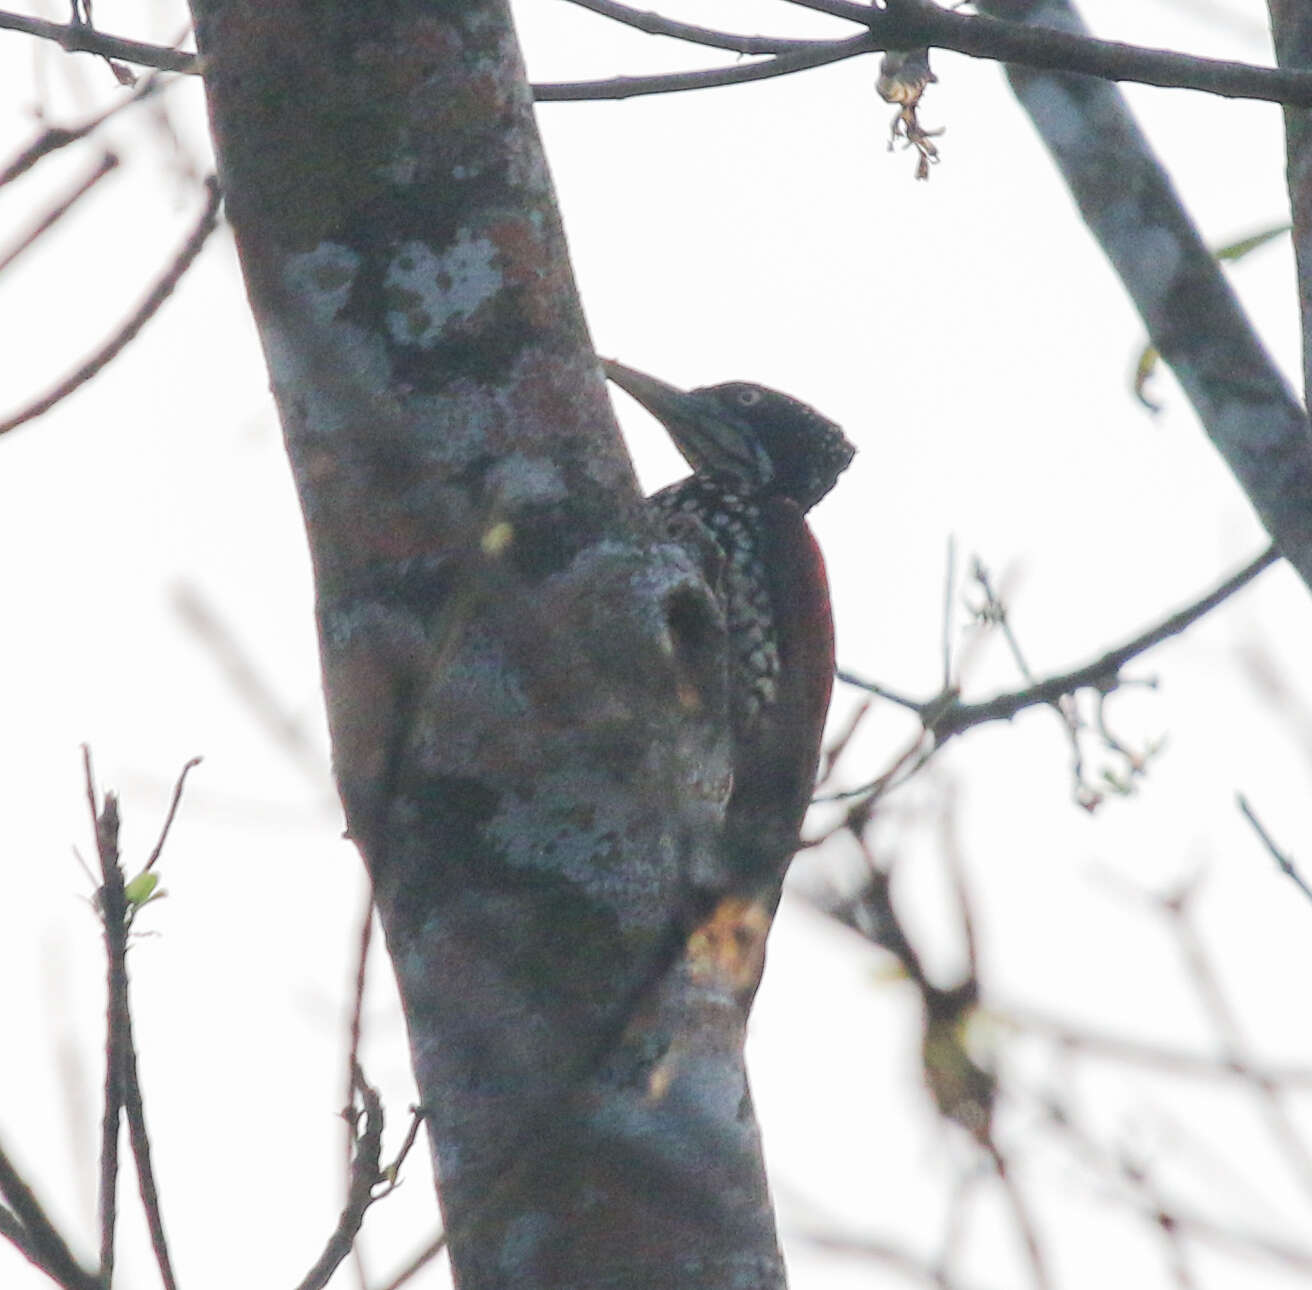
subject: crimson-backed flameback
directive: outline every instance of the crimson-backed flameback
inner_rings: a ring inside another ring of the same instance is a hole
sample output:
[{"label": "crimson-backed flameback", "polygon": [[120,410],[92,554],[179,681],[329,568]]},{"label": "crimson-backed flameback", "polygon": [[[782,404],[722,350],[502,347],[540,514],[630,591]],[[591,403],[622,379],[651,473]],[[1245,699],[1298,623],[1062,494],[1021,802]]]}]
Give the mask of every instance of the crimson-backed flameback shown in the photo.
[{"label": "crimson-backed flameback", "polygon": [[606,374],[662,423],[695,473],[652,497],[674,537],[686,535],[690,517],[700,523],[721,557],[708,577],[719,596],[727,628],[734,781],[726,813],[726,855],[735,883],[755,892],[776,894],[783,873],[798,847],[800,827],[812,794],[835,665],[833,624],[824,561],[804,516],[832,487],[856,451],[839,427],[802,402],[763,386],[736,382],[683,391],[619,363],[605,361]]}]

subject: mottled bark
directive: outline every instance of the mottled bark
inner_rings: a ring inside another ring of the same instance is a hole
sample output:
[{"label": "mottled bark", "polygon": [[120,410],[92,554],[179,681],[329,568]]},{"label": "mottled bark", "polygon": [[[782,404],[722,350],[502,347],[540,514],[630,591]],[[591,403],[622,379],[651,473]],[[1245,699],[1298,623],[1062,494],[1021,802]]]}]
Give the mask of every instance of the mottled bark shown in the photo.
[{"label": "mottled bark", "polygon": [[[1298,108],[1285,108],[1284,113],[1287,155],[1287,178],[1290,196],[1303,342],[1305,390],[1312,390],[1312,112]],[[1277,62],[1284,68],[1306,70],[1312,67],[1312,11],[1300,0],[1267,0]],[[1312,510],[1312,496],[1305,503]]]},{"label": "mottled bark", "polygon": [[270,5],[260,0],[193,0],[228,207],[303,506],[315,572],[322,661],[337,772],[352,835],[367,861],[401,990],[458,1281],[464,1287],[781,1285],[783,1280],[742,1059],[742,985],[706,930],[684,951],[694,888],[715,885],[712,857],[728,790],[723,621],[689,556],[654,532],[618,437],[579,307],[508,9],[502,1]]},{"label": "mottled bark", "polygon": [[[1008,66],[1007,73],[1013,89],[1051,153],[1080,210],[1139,311],[1153,343],[1174,372],[1208,434],[1284,556],[1312,588],[1312,437],[1304,408],[1267,353],[1215,259],[1211,255],[1119,91],[1114,85],[1087,77]],[[998,17],[1082,33],[1085,26],[1069,0],[982,0],[978,8]]]}]

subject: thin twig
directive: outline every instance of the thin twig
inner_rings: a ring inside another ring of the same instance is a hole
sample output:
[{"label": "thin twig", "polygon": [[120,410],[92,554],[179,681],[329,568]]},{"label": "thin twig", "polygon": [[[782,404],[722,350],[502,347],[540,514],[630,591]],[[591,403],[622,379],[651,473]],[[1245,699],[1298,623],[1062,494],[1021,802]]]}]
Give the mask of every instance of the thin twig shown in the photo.
[{"label": "thin twig", "polygon": [[61,24],[0,10],[0,29],[7,29],[55,42],[68,52],[86,52],[164,71],[195,75],[201,71],[199,55],[162,46],[120,38],[100,31],[83,22]]},{"label": "thin twig", "polygon": [[[364,997],[367,980],[368,957],[372,939],[374,907],[371,886],[366,897],[359,930],[354,987],[348,1034],[348,1056],[343,1118],[347,1128],[344,1146],[344,1162],[346,1173],[348,1197],[351,1191],[353,1159],[356,1153],[356,1124],[351,1113],[360,1065],[360,1054]],[[362,1288],[368,1284],[361,1250],[358,1242],[352,1242],[352,1251],[358,1283]]]},{"label": "thin twig", "polygon": [[1269,852],[1279,868],[1298,888],[1308,899],[1312,901],[1312,888],[1297,870],[1291,858],[1277,846],[1256,815],[1244,794],[1240,793],[1236,795],[1238,807]]},{"label": "thin twig", "polygon": [[118,849],[119,818],[116,794],[106,792],[99,810],[90,748],[83,745],[84,782],[100,869],[96,903],[106,947],[106,1019],[105,1064],[99,1180],[99,1278],[106,1287],[113,1283],[118,1190],[120,1121],[124,1094],[124,1051],[128,1022],[127,973],[126,969],[127,903]]},{"label": "thin twig", "polygon": [[1067,1020],[1022,1008],[993,1006],[988,1009],[989,1019],[1000,1026],[1045,1037],[1064,1049],[1093,1058],[1143,1066],[1177,1075],[1208,1079],[1223,1078],[1254,1079],[1292,1089],[1312,1090],[1312,1068],[1298,1067],[1255,1066],[1238,1062],[1230,1056],[1219,1057],[1176,1049],[1106,1032],[1075,1028]]},{"label": "thin twig", "polygon": [[[106,1063],[100,1178],[100,1279],[105,1286],[112,1284],[116,1222],[120,1116],[126,1117],[141,1198],[155,1256],[165,1290],[176,1290],[176,1283],[165,1235],[157,1183],[154,1174],[131,1021],[126,960],[129,933],[134,911],[127,899],[118,846],[119,816],[116,794],[106,793],[99,812],[90,749],[83,745],[86,796],[92,811],[102,882],[97,894],[97,906],[104,934],[107,957],[107,1012]],[[157,862],[176,814],[187,775],[200,759],[195,757],[183,765],[160,834],[143,873]]]},{"label": "thin twig", "polygon": [[[973,561],[971,575],[984,593],[985,604],[977,613],[982,620],[999,628],[1020,674],[1027,685],[1034,685],[1035,678],[1011,624],[1006,602],[1000,593],[995,590],[987,569],[978,555]],[[1101,796],[1087,786],[1084,771],[1084,753],[1081,739],[1082,723],[1077,709],[1069,700],[1070,696],[1063,695],[1052,701],[1050,705],[1062,724],[1071,752],[1072,776],[1075,800],[1087,808],[1097,803]]]},{"label": "thin twig", "polygon": [[[147,1128],[130,1010],[127,1006],[125,973],[124,993],[122,1060],[123,1103],[138,1180],[138,1188],[147,1222],[152,1248],[165,1290],[176,1290],[176,1280],[165,1234],[158,1187],[154,1172],[150,1141]],[[172,827],[189,773],[203,759],[194,756],[184,764],[179,773],[159,836],[142,871],[149,872],[159,859]],[[122,933],[125,952],[127,933],[130,927],[133,911],[125,911]]]},{"label": "thin twig", "polygon": [[178,1290],[165,1235],[158,1189],[154,1174],[150,1144],[145,1118],[144,1101],[140,1085],[130,1012],[125,1017],[125,1030],[123,1050],[124,1068],[124,1107],[138,1180],[138,1188],[146,1217],[152,1248],[165,1290]]},{"label": "thin twig", "polygon": [[1197,1284],[1187,1259],[1185,1246],[1175,1218],[1158,1186],[1144,1163],[1124,1152],[1121,1164],[1122,1172],[1133,1187],[1139,1190],[1153,1210],[1153,1225],[1161,1235],[1172,1277],[1179,1290],[1195,1290]]},{"label": "thin twig", "polygon": [[817,775],[817,785],[823,785],[829,779],[851,745],[852,741],[863,725],[873,706],[873,700],[868,698],[859,703],[852,712],[845,724],[823,750],[820,768]]},{"label": "thin twig", "polygon": [[74,188],[45,212],[15,243],[9,250],[0,255],[0,273],[7,268],[61,220],[102,179],[120,165],[118,157],[111,152],[104,152],[98,162]]},{"label": "thin twig", "polygon": [[1107,1162],[1105,1149],[1081,1130],[1072,1116],[1057,1102],[1049,1101],[1045,1108],[1050,1125],[1073,1144],[1079,1156],[1093,1169],[1129,1183],[1140,1195],[1130,1201],[1141,1217],[1160,1228],[1164,1221],[1169,1222],[1176,1233],[1234,1251],[1246,1258],[1258,1256],[1292,1268],[1305,1274],[1312,1271],[1312,1249],[1295,1246],[1263,1232],[1223,1227],[1207,1216],[1167,1206],[1160,1196],[1145,1188],[1143,1180],[1124,1170],[1121,1161]]},{"label": "thin twig", "polygon": [[[1302,1273],[1304,1284],[1312,1271],[1312,1248],[1297,1246],[1260,1231],[1224,1227],[1206,1216],[1175,1208],[1170,1213],[1170,1220],[1176,1231],[1196,1241],[1204,1241],[1222,1249],[1238,1253],[1245,1260],[1259,1257]],[[1157,1206],[1144,1205],[1143,1216],[1156,1223],[1161,1223]]]},{"label": "thin twig", "polygon": [[[1128,662],[1184,630],[1252,581],[1281,556],[1273,544],[1248,564],[1194,602],[1089,663],[1018,690],[975,703],[961,703],[954,695],[940,696],[918,703],[904,704],[919,712],[926,727],[940,743],[974,726],[998,720],[1009,720],[1028,707],[1051,703],[1084,687],[1110,688],[1119,683],[1119,672]],[[846,671],[839,674],[845,682],[892,698],[884,687],[877,688]]]},{"label": "thin twig", "polygon": [[1174,897],[1160,899],[1157,906],[1167,917],[1195,988],[1221,1043],[1227,1060],[1238,1069],[1245,1071],[1274,1146],[1283,1154],[1290,1171],[1308,1194],[1312,1196],[1312,1153],[1298,1131],[1285,1103],[1285,1091],[1256,1071],[1249,1057],[1238,1016],[1229,1001],[1190,915],[1190,906],[1197,887],[1191,884]]},{"label": "thin twig", "polygon": [[143,868],[143,872],[149,872],[158,860],[165,844],[179,806],[187,777],[191,770],[201,763],[204,758],[197,756],[189,759],[182,767],[174,787],[169,807],[157,841]]},{"label": "thin twig", "polygon": [[952,689],[952,661],[954,637],[953,626],[953,611],[955,600],[956,568],[956,543],[954,535],[949,535],[947,545],[947,553],[944,583],[942,635],[941,640],[942,667],[941,690],[946,693]]},{"label": "thin twig", "polygon": [[997,1177],[1006,1197],[1029,1262],[1031,1274],[1036,1290],[1050,1290],[1052,1283],[1043,1252],[1038,1240],[1037,1230],[1029,1209],[1028,1204],[1014,1177],[1006,1159],[991,1138],[984,1144],[992,1160]]},{"label": "thin twig", "polygon": [[[584,5],[617,21],[659,34],[747,54],[776,55],[784,64],[754,64],[747,68],[716,69],[683,75],[692,79],[661,77],[618,78],[608,81],[534,85],[532,89],[539,102],[624,97],[745,82],[805,69],[881,48],[868,34],[841,41],[794,40],[740,37],[633,11],[622,5],[608,5],[598,0]],[[58,24],[0,10],[0,29],[7,28],[56,42],[70,52],[89,52],[160,70],[192,75],[202,72],[200,60],[196,54],[110,36],[80,23]]]},{"label": "thin twig", "polygon": [[839,681],[860,689],[921,715],[925,705],[923,701],[910,698],[879,683],[867,680],[846,669],[838,668],[835,675]]},{"label": "thin twig", "polygon": [[410,1106],[411,1122],[401,1147],[393,1161],[382,1170],[387,1186],[380,1195],[387,1195],[399,1185],[398,1171],[417,1141],[418,1134],[427,1117],[425,1110],[419,1105]]},{"label": "thin twig", "polygon": [[[425,1116],[421,1108],[411,1107],[412,1119],[401,1147],[393,1160],[384,1167],[381,1162],[381,1145],[385,1119],[378,1091],[368,1084],[358,1063],[353,1062],[348,1102],[342,1114],[351,1128],[352,1155],[346,1200],[335,1228],[318,1260],[298,1285],[297,1290],[323,1290],[339,1266],[353,1250],[368,1209],[395,1189],[400,1169],[415,1144]],[[357,1093],[361,1108],[356,1109]]]},{"label": "thin twig", "polygon": [[990,573],[980,558],[976,556],[972,561],[971,576],[985,595],[985,604],[974,612],[985,623],[996,626],[1002,631],[1004,639],[1020,674],[1026,682],[1032,684],[1034,677],[1011,626],[1006,602],[1001,594],[995,589]]},{"label": "thin twig", "polygon": [[443,1230],[416,1253],[380,1290],[399,1290],[445,1250],[448,1244],[448,1234]]},{"label": "thin twig", "polygon": [[928,731],[922,728],[895,759],[889,767],[874,779],[852,788],[817,795],[811,800],[817,804],[842,801],[856,801],[840,827],[859,832],[868,820],[875,806],[881,798],[919,773],[943,745],[927,738]]},{"label": "thin twig", "polygon": [[352,1092],[357,1086],[362,1029],[363,1003],[367,978],[368,957],[371,944],[373,927],[373,899],[372,890],[368,894],[360,925],[352,1006],[349,1024],[348,1045],[347,1100],[349,1104]]},{"label": "thin twig", "polygon": [[47,127],[8,163],[0,168],[0,188],[18,178],[38,162],[55,151],[82,140],[121,112],[142,101],[167,84],[156,75],[142,79],[129,95],[120,99],[108,108],[80,125],[71,127]]},{"label": "thin twig", "polygon": [[[1312,74],[1207,58],[1029,27],[1023,24],[942,9],[933,4],[902,0],[882,8],[840,0],[789,0],[796,5],[852,21],[864,27],[861,52],[936,47],[987,60],[1014,63],[1038,69],[1077,72],[1112,81],[1127,81],[1300,106],[1312,106]],[[162,46],[116,38],[79,23],[61,25],[0,10],[0,26],[53,41],[70,51],[88,52],[170,72],[197,74],[202,70],[197,55]],[[739,83],[821,65],[804,61],[795,66],[768,66],[738,77],[731,69],[689,74],[692,79],[656,77],[586,83],[536,85],[532,88],[539,101],[615,98]],[[778,58],[792,57],[793,49]]]},{"label": "thin twig", "polygon": [[210,653],[228,683],[250,712],[315,787],[322,790],[328,781],[327,765],[307,722],[286,705],[256,662],[254,653],[243,644],[219,610],[189,582],[179,582],[170,589],[172,607],[184,624]]},{"label": "thin twig", "polygon": [[809,47],[734,66],[649,76],[619,77],[606,80],[536,84],[532,87],[534,99],[539,102],[614,100],[640,96],[665,94],[740,84],[776,77],[831,64],[876,51],[880,44],[868,33],[838,41],[810,42]]},{"label": "thin twig", "polygon": [[744,55],[771,55],[831,43],[811,40],[740,35],[686,23],[649,11],[641,11],[612,0],[567,0],[571,4],[649,34],[674,38],[689,43],[731,51]]},{"label": "thin twig", "polygon": [[969,1283],[957,1279],[939,1262],[932,1264],[926,1262],[911,1250],[876,1237],[850,1236],[818,1229],[804,1229],[796,1235],[815,1249],[849,1256],[886,1265],[902,1277],[942,1290],[964,1290]]},{"label": "thin twig", "polygon": [[979,971],[978,940],[971,896],[957,828],[958,824],[956,794],[950,789],[942,796],[939,817],[940,849],[949,880],[951,893],[957,908],[966,960],[967,976],[978,981]]},{"label": "thin twig", "polygon": [[934,988],[928,977],[919,953],[911,942],[892,902],[891,895],[892,870],[878,866],[864,837],[854,833],[854,837],[866,866],[869,877],[859,894],[866,929],[857,928],[873,942],[896,958],[907,978],[924,997]]},{"label": "thin twig", "polygon": [[83,744],[81,748],[83,760],[85,794],[93,826],[93,835],[99,840],[98,836],[95,832],[98,826],[100,815],[100,808],[95,787],[92,753],[89,745]]},{"label": "thin twig", "polygon": [[221,192],[215,175],[206,180],[207,200],[200,218],[170,265],[143,300],[109,341],[54,388],[0,424],[0,436],[48,411],[96,375],[126,347],[169,297],[198,254],[217,223]]},{"label": "thin twig", "polygon": [[933,1266],[939,1276],[945,1278],[965,1243],[967,1235],[968,1202],[971,1193],[986,1176],[982,1171],[973,1170],[957,1174],[947,1208],[942,1241]]},{"label": "thin twig", "polygon": [[353,1083],[352,1096],[358,1092],[363,1108],[364,1128],[354,1136],[355,1148],[350,1188],[336,1227],[327,1242],[323,1253],[299,1284],[296,1290],[322,1290],[337,1268],[349,1253],[362,1224],[366,1212],[374,1199],[374,1188],[382,1178],[380,1167],[384,1117],[379,1093],[365,1081],[357,1065],[352,1074]]}]

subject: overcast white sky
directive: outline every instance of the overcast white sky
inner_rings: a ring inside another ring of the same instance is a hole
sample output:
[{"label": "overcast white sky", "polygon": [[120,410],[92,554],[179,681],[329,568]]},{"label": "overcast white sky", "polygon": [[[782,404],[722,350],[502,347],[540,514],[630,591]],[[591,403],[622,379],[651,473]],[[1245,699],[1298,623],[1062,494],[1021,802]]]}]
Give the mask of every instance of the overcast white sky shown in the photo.
[{"label": "overcast white sky", "polygon": [[[305,543],[231,243],[222,232],[162,314],[112,369],[53,413],[0,442],[0,1131],[62,1222],[93,1250],[102,954],[72,846],[91,854],[77,748],[90,742],[102,783],[122,792],[127,856],[148,852],[181,762],[202,754],[162,866],[170,898],[147,913],[132,959],[137,1025],[167,1222],[184,1286],[294,1285],[315,1257],[339,1205],[343,1020],[364,884],[329,787]],[[753,378],[798,394],[843,423],[861,455],[814,520],[830,561],[842,665],[921,697],[938,683],[945,549],[982,557],[1007,589],[1014,629],[1038,673],[1081,662],[1194,596],[1261,548],[1262,532],[1167,375],[1157,378],[1163,415],[1148,417],[1127,393],[1141,328],[995,67],[939,52],[923,118],[947,129],[930,183],[914,183],[912,157],[885,149],[890,111],[873,93],[874,59],[746,87],[616,104],[543,106],[542,123],[597,349],[682,384]],[[996,1002],[1058,1011],[1089,1024],[1215,1052],[1216,1041],[1163,925],[1132,894],[1205,873],[1197,920],[1258,1056],[1312,1066],[1306,1004],[1312,911],[1279,876],[1233,807],[1236,788],[1248,792],[1271,830],[1312,869],[1312,691],[1306,673],[1312,606],[1291,573],[1277,567],[1210,621],[1133,669],[1161,686],[1118,695],[1110,716],[1128,743],[1167,739],[1138,794],[1088,815],[1071,804],[1064,733],[1050,711],[977,732],[892,801],[873,835],[885,859],[896,854],[905,915],[946,982],[961,962],[936,822],[950,801]],[[934,1119],[916,1082],[915,999],[881,977],[886,961],[796,902],[782,913],[752,1029],[752,1070],[797,1290],[905,1284],[880,1267],[819,1254],[797,1235],[810,1225],[937,1249],[949,1186],[970,1148]],[[207,149],[199,85],[170,89],[167,118],[142,110],[107,133],[125,163],[46,245],[6,272],[0,302],[0,410],[14,408],[58,378],[114,326],[169,257],[199,206],[188,166]],[[1060,1082],[1110,1144],[1134,1144],[1187,1206],[1290,1241],[1308,1232],[1308,1202],[1244,1095],[1106,1066],[1058,1067],[1035,1045],[1006,1049],[1028,1088]],[[1178,92],[1129,90],[1209,240],[1223,242],[1286,218],[1279,110]],[[1157,1241],[1035,1127],[1024,1106],[1004,1111],[1062,1287],[1172,1284]],[[517,5],[532,74],[544,81],[708,65],[719,56],[618,29],[556,0]],[[1100,35],[1268,62],[1258,0],[1087,0],[1085,11]],[[72,122],[117,93],[103,65],[0,32],[0,157],[29,140],[37,101]],[[1299,385],[1291,252],[1280,241],[1238,266],[1233,277],[1269,344]],[[414,1157],[404,1188],[368,1219],[365,1259],[379,1277],[426,1237],[433,1213],[425,1160]],[[206,605],[304,734],[301,756],[274,741],[180,605]],[[377,962],[367,1069],[384,1087],[398,1136],[412,1092],[385,962]],[[1021,1284],[1007,1212],[985,1184],[965,1238],[972,1284]],[[765,3],[701,0],[662,11],[747,32],[826,34],[840,25]],[[0,192],[0,249],[91,162],[85,149]],[[96,21],[113,33],[169,41],[185,22],[179,6],[100,0]],[[1293,1287],[1301,1275],[1199,1249],[1195,1269],[1206,1287]],[[667,483],[682,467],[654,425],[621,400],[620,411],[645,484]],[[852,768],[878,774],[911,732],[895,709],[878,708]],[[966,682],[980,696],[1017,682],[1000,642],[988,642]],[[17,1256],[0,1248],[0,1287],[43,1285]],[[123,1285],[149,1285],[149,1266],[133,1237]],[[836,723],[854,701],[839,687]]]}]

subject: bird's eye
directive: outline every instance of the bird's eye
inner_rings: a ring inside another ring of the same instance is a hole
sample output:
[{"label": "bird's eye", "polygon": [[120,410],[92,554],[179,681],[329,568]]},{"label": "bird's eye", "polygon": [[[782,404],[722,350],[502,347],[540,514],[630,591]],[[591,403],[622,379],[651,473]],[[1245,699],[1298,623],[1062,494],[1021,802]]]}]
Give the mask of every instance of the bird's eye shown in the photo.
[{"label": "bird's eye", "polygon": [[758,404],[762,398],[760,390],[749,388],[738,391],[735,397],[738,404],[742,407],[752,407]]}]

